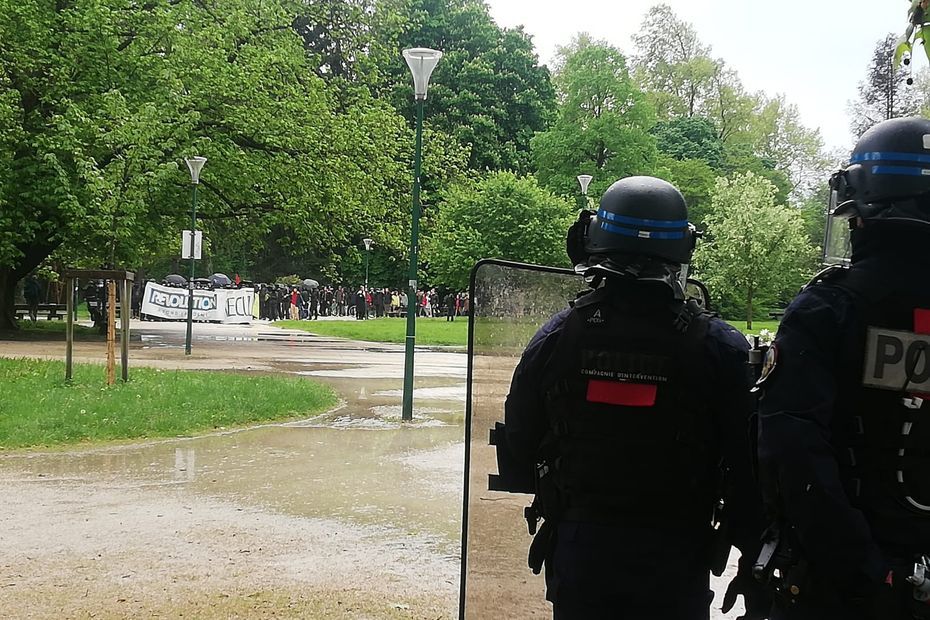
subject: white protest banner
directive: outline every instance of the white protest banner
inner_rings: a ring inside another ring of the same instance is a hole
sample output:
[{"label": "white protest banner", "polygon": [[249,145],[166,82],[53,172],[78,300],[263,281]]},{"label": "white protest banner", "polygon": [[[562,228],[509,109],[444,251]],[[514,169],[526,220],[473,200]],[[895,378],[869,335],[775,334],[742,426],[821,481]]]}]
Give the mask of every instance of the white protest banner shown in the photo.
[{"label": "white protest banner", "polygon": [[[194,299],[193,320],[229,323],[251,323],[251,309],[255,290],[248,288],[242,289],[220,289],[214,290],[194,289]],[[188,289],[163,286],[149,282],[146,286],[142,302],[141,313],[147,315],[168,320],[186,321],[188,309]]]},{"label": "white protest banner", "polygon": [[213,291],[216,295],[216,301],[217,311],[221,316],[220,321],[226,324],[239,324],[250,323],[252,320],[252,309],[254,297],[254,289],[250,288],[244,288],[240,289],[217,289]]}]

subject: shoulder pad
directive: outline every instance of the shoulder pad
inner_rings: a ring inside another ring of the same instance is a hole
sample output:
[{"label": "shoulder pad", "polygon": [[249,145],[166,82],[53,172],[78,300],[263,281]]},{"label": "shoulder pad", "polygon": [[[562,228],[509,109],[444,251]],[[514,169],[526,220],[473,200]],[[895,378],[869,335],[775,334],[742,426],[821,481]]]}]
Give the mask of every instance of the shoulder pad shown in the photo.
[{"label": "shoulder pad", "polygon": [[802,291],[812,286],[823,283],[838,281],[845,277],[849,270],[849,266],[839,265],[830,265],[813,276],[809,282],[802,287]]}]

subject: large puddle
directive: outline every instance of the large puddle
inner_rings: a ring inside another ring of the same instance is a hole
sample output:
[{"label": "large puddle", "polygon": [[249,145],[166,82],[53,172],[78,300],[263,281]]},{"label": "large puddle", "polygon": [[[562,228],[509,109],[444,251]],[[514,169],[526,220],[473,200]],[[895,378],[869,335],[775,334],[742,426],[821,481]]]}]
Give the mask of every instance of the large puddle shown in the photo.
[{"label": "large puddle", "polygon": [[[47,482],[77,480],[114,486],[182,488],[192,493],[293,516],[338,519],[362,526],[392,526],[414,535],[435,537],[450,555],[459,553],[462,485],[465,356],[457,352],[417,351],[414,421],[406,423],[401,420],[403,349],[394,345],[374,346],[296,332],[283,332],[265,327],[196,326],[194,348],[201,361],[228,356],[237,359],[240,371],[310,376],[331,384],[345,401],[337,410],[309,420],[200,437],[73,451],[0,455],[0,472],[27,480]],[[182,325],[141,323],[141,344],[134,344],[131,359],[164,361],[185,338]]]}]

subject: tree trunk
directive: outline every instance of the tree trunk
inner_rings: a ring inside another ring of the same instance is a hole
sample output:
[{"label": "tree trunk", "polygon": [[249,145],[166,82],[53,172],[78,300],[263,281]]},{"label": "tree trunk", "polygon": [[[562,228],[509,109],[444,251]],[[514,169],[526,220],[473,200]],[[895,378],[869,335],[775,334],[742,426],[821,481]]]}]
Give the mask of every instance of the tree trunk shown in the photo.
[{"label": "tree trunk", "polygon": [[0,268],[0,330],[10,330],[18,328],[15,319],[15,290],[18,279],[13,276],[13,271],[8,268]]},{"label": "tree trunk", "polygon": [[752,330],[753,308],[753,288],[750,288],[748,292],[747,303],[747,311],[746,330]]},{"label": "tree trunk", "polygon": [[57,240],[44,243],[38,243],[20,248],[23,254],[18,266],[14,268],[0,266],[0,330],[18,329],[15,319],[15,292],[17,283],[42,263],[61,244]]}]

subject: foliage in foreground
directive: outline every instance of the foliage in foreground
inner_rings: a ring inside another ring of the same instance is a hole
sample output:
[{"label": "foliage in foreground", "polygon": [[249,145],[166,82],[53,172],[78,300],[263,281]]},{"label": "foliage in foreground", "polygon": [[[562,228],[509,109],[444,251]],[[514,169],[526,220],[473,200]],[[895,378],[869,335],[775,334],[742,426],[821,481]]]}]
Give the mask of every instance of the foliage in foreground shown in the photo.
[{"label": "foliage in foreground", "polygon": [[62,362],[27,359],[0,359],[0,383],[3,393],[0,403],[0,449],[55,445],[91,441],[183,436],[215,429],[242,426],[265,421],[314,416],[336,405],[337,397],[330,387],[305,379],[242,375],[201,371],[166,371],[144,368],[130,368],[130,382],[106,388],[104,366],[76,363],[73,383],[64,382],[64,366]]}]

